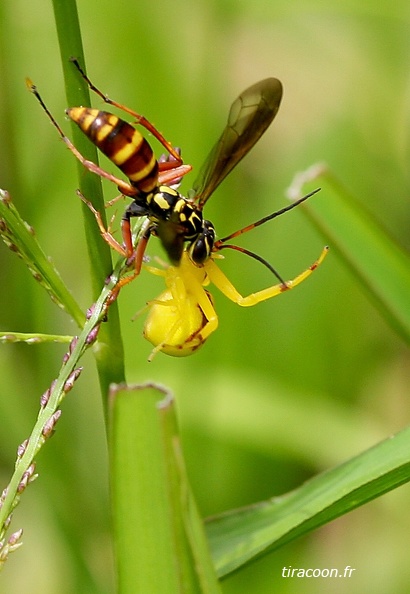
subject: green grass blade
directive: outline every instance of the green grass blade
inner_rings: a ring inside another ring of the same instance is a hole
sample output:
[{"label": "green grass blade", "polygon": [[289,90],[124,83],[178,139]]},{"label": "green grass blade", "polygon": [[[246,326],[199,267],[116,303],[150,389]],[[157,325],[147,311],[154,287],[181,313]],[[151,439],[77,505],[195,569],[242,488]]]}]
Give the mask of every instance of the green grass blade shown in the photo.
[{"label": "green grass blade", "polygon": [[37,344],[41,344],[50,342],[61,343],[70,343],[74,336],[64,335],[56,335],[37,333],[30,333],[12,332],[0,331],[0,343],[7,343],[24,342],[32,345]]},{"label": "green grass blade", "polygon": [[331,248],[335,248],[373,300],[391,326],[408,342],[410,341],[410,257],[382,226],[336,178],[332,172],[323,167],[317,166],[302,175],[293,188],[292,197],[298,196],[305,181],[314,181],[315,185],[320,185],[322,190],[316,199],[303,206],[318,228],[328,239]]},{"label": "green grass blade", "polygon": [[[91,105],[89,90],[87,84],[82,78],[69,58],[76,57],[84,66],[85,62],[77,9],[75,0],[53,0],[53,5],[66,91],[67,102],[68,106]],[[103,242],[93,216],[87,206],[82,204],[84,221],[90,260],[92,264],[91,271],[95,293],[98,294],[102,282],[112,270],[112,265],[109,246]],[[96,209],[100,211],[105,222],[105,211],[101,180],[98,176],[89,172],[78,162],[79,187],[84,196],[92,202]],[[82,155],[93,162],[98,164],[98,153],[96,148],[72,121],[71,127],[73,142]],[[75,158],[68,154],[68,158]]]},{"label": "green grass blade", "polygon": [[8,247],[20,257],[25,263],[35,279],[46,289],[53,301],[73,318],[79,327],[83,326],[85,317],[83,312],[62,280],[57,270],[40,246],[33,230],[21,217],[7,192],[0,190],[0,235]]},{"label": "green grass blade", "polygon": [[173,399],[161,388],[151,385],[130,388],[119,386],[111,391],[110,419],[112,486],[119,594],[137,594],[218,593],[219,587],[209,555],[202,523],[197,513],[183,466],[176,424]]},{"label": "green grass blade", "polygon": [[[83,65],[84,58],[78,14],[75,0],[53,0],[53,5],[66,88],[67,101],[69,106],[83,105],[90,105],[90,99],[87,85],[70,61],[71,56],[77,57]],[[115,302],[110,309],[109,323],[105,324],[99,335],[98,348],[94,349],[97,362],[99,376],[103,394],[107,394],[110,383],[124,381],[125,374],[124,365],[124,355],[117,306]],[[84,203],[83,210],[86,236],[91,267],[91,276],[94,294],[98,294],[105,279],[113,269],[109,246],[103,241],[93,215]],[[105,212],[102,192],[101,179],[85,170],[82,165],[78,162],[79,186],[84,196],[89,199],[100,213],[105,221]],[[73,123],[72,128],[73,138],[75,145],[84,157],[98,163],[97,151],[95,147]]]},{"label": "green grass blade", "polygon": [[70,392],[82,369],[78,364],[81,357],[94,341],[103,319],[105,318],[110,301],[111,292],[120,274],[124,271],[123,267],[119,264],[109,284],[104,287],[84,325],[81,334],[73,339],[63,360],[59,374],[40,399],[40,408],[37,419],[29,437],[19,448],[18,455],[13,474],[7,487],[3,492],[0,510],[0,540],[4,543],[3,538],[9,527],[11,515],[27,485],[34,479],[35,458],[41,448],[53,433],[57,422],[61,413],[60,406],[66,395]]},{"label": "green grass blade", "polygon": [[410,480],[410,427],[341,465],[317,476],[288,494],[241,510],[236,510],[211,519],[206,526],[214,561],[219,575],[221,577],[264,554],[277,548],[399,486]]}]

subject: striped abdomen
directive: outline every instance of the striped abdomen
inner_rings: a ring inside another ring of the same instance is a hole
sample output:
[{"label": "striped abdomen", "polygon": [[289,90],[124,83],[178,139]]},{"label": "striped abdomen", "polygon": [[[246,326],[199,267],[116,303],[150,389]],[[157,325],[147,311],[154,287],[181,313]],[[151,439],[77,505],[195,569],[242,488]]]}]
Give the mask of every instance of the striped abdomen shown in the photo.
[{"label": "striped abdomen", "polygon": [[110,113],[96,109],[81,107],[68,108],[66,113],[80,128],[86,135],[127,177],[133,186],[142,192],[147,193],[152,191],[158,186],[158,164],[154,154],[149,144],[141,134],[129,124]]}]

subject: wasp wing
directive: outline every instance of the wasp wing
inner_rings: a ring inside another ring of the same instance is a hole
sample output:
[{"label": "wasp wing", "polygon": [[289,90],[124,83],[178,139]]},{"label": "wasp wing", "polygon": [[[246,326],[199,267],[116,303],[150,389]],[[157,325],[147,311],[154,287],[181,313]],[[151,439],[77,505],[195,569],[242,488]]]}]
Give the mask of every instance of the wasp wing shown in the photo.
[{"label": "wasp wing", "polygon": [[269,126],[278,111],[282,96],[282,84],[276,78],[269,78],[258,82],[247,89],[235,100],[230,109],[227,125],[218,141],[209,154],[190,193],[190,197],[194,199],[201,210],[207,200],[227,175],[250,150]]}]

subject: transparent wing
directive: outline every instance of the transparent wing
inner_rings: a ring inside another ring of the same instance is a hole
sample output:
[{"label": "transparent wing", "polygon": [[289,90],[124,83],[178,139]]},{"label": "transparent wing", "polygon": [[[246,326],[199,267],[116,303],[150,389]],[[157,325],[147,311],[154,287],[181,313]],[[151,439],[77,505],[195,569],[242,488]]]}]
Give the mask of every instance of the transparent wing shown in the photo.
[{"label": "transparent wing", "polygon": [[269,126],[278,111],[282,96],[282,84],[276,78],[268,78],[257,83],[248,88],[235,100],[230,109],[227,125],[218,141],[209,154],[190,193],[190,198],[194,198],[199,208],[202,209],[207,200],[227,175],[250,150]]}]

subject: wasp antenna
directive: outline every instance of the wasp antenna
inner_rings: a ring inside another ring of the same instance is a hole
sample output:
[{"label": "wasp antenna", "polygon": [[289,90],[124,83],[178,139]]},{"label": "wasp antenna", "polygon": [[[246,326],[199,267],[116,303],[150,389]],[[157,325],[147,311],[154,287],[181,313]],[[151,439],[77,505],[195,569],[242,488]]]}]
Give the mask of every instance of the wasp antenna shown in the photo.
[{"label": "wasp antenna", "polygon": [[245,254],[261,263],[271,271],[282,284],[286,284],[283,278],[279,274],[272,266],[269,262],[257,254],[242,247],[230,244],[228,244],[219,246],[218,250],[226,248],[230,248]]},{"label": "wasp antenna", "polygon": [[34,93],[36,91],[36,87],[32,80],[28,77],[26,77],[25,82],[27,87],[29,91]]},{"label": "wasp antenna", "polygon": [[291,210],[295,208],[303,202],[321,190],[318,188],[311,192],[289,205],[241,229],[228,236],[221,239],[217,241],[215,245],[220,248],[222,244],[231,239],[249,231],[256,227],[261,225]]},{"label": "wasp antenna", "polygon": [[33,93],[36,98],[45,112],[51,122],[57,130],[62,139],[66,139],[65,135],[62,129],[51,113],[38,91],[36,86],[30,78],[26,78],[26,85],[29,91]]}]

